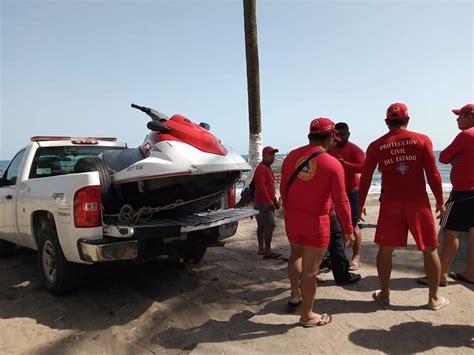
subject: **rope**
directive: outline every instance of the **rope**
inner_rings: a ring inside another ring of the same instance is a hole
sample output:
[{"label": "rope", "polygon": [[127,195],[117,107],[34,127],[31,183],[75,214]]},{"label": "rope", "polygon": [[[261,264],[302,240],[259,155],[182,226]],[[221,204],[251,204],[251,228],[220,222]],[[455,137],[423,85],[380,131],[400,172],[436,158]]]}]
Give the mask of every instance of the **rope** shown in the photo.
[{"label": "rope", "polygon": [[142,207],[136,211],[130,204],[126,204],[122,206],[119,213],[111,215],[105,215],[108,217],[117,217],[120,223],[129,224],[134,224],[150,220],[154,214],[160,211],[166,210],[170,210],[181,206],[217,195],[222,194],[222,191],[218,191],[218,192],[197,198],[187,201],[179,199],[174,202],[164,206],[153,207],[147,206]]}]

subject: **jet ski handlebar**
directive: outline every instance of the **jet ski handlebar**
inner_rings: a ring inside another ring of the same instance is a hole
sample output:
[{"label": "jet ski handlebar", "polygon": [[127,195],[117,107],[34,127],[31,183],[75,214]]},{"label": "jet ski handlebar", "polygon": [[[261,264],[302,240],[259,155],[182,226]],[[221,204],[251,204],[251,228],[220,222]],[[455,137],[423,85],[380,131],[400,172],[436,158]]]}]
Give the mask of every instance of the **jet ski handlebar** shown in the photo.
[{"label": "jet ski handlebar", "polygon": [[151,108],[137,105],[133,103],[132,102],[131,107],[139,110],[147,114],[152,120],[157,121],[169,120],[169,117],[166,115]]},{"label": "jet ski handlebar", "polygon": [[171,130],[170,128],[166,126],[161,123],[163,121],[169,120],[169,117],[162,113],[147,107],[137,105],[133,103],[132,102],[131,107],[135,108],[147,114],[152,120],[151,122],[148,122],[147,126],[150,130],[160,132],[170,132]]}]

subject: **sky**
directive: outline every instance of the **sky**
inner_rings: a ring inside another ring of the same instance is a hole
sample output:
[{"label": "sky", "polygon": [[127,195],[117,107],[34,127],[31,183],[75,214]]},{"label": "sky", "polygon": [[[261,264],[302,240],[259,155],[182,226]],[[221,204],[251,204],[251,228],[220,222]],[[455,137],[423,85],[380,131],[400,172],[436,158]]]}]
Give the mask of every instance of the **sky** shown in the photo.
[{"label": "sky", "polygon": [[[248,154],[248,117],[243,9],[242,0],[156,1],[51,1],[1,0],[1,26],[0,159],[8,160],[35,135],[113,136],[133,147],[140,145],[147,133],[147,116],[129,106],[133,103],[151,107],[170,116],[178,112],[198,123],[204,121],[210,124],[213,133],[241,154]],[[436,150],[445,148],[459,131],[452,110],[473,101],[474,63],[473,4],[472,0],[323,1],[273,0],[257,0],[257,10],[263,144],[278,147],[283,153],[307,143],[308,125],[313,118],[324,117],[349,123],[352,141],[363,148],[388,130],[383,122],[388,105],[394,102],[406,102],[411,118],[409,129],[430,135]]]}]

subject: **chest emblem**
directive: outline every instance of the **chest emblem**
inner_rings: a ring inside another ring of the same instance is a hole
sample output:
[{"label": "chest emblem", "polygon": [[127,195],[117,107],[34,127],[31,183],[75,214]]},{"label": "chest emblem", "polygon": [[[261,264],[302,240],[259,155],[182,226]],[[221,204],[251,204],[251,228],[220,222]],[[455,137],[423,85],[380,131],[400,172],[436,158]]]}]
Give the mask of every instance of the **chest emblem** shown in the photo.
[{"label": "chest emblem", "polygon": [[404,175],[408,172],[409,168],[409,165],[405,163],[402,162],[397,165],[396,169],[399,174]]}]

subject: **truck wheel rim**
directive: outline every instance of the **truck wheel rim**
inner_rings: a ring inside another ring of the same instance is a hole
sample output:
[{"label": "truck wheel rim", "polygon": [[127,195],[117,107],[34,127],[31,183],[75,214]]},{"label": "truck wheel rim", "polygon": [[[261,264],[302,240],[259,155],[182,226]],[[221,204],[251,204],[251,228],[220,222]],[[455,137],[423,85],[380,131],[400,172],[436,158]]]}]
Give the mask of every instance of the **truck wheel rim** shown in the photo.
[{"label": "truck wheel rim", "polygon": [[57,272],[56,261],[56,257],[54,247],[50,241],[46,241],[43,246],[42,253],[43,269],[46,279],[50,282],[54,282],[56,278]]}]

